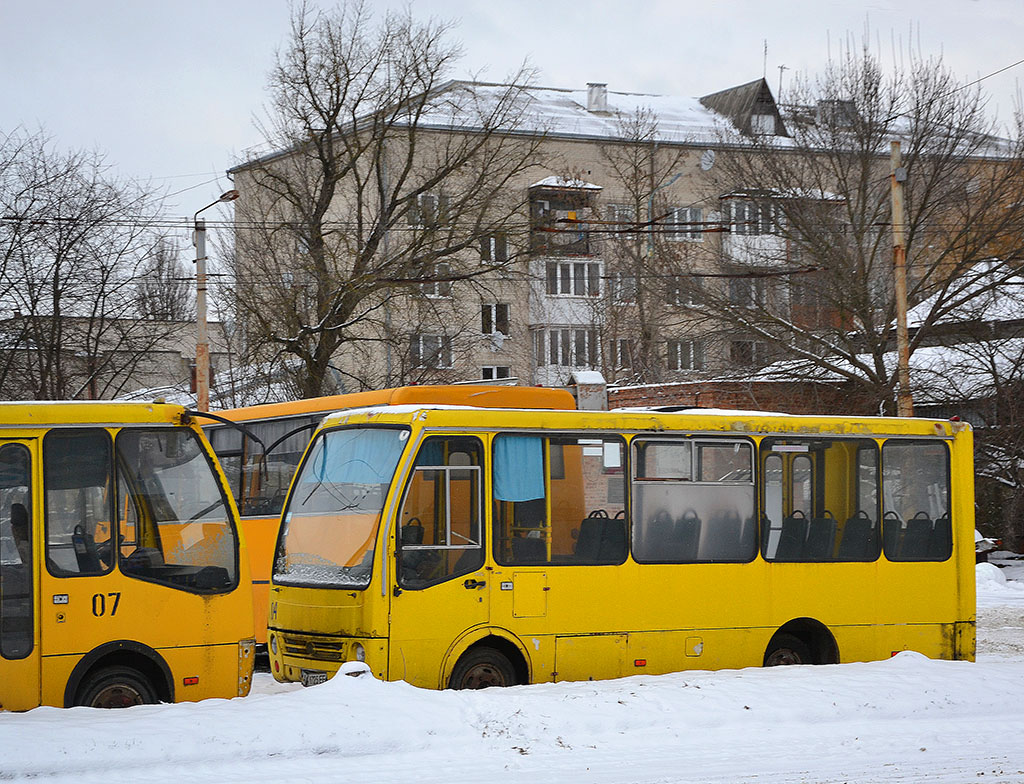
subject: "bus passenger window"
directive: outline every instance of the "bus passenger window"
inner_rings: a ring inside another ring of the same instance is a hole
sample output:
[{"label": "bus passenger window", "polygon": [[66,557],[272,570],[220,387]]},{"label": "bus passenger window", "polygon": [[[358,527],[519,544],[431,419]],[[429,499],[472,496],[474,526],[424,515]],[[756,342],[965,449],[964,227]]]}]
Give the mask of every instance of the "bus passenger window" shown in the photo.
[{"label": "bus passenger window", "polygon": [[111,448],[109,434],[103,429],[73,430],[55,430],[46,434],[43,440],[44,483],[46,522],[46,557],[48,569],[57,576],[100,574],[109,571],[113,563],[111,492]]},{"label": "bus passenger window", "polygon": [[627,558],[625,506],[624,443],[620,438],[595,434],[591,436],[560,435],[549,437],[501,434],[494,440],[494,547],[496,560],[503,565],[538,564],[550,565],[619,564]]},{"label": "bus passenger window", "polygon": [[765,560],[788,562],[870,561],[877,559],[878,543],[877,512],[873,503],[877,481],[877,450],[874,442],[868,439],[838,438],[767,438],[762,441],[763,489],[762,550]]},{"label": "bus passenger window", "polygon": [[33,649],[33,578],[30,469],[30,456],[28,450],[20,444],[5,444],[0,447],[0,657],[7,659],[25,658]]},{"label": "bus passenger window", "polygon": [[950,514],[949,457],[946,444],[939,442],[889,440],[882,447],[883,544],[886,558],[891,561],[946,561],[952,554],[952,530]]},{"label": "bus passenger window", "polygon": [[406,589],[424,588],[480,569],[483,565],[481,475],[482,446],[477,439],[464,437],[430,437],[424,441],[417,456],[399,519],[398,542],[398,562],[399,584]]},{"label": "bus passenger window", "polygon": [[757,536],[754,515],[753,453],[750,442],[722,440],[638,440],[634,441],[633,520],[633,552],[637,561],[652,563],[719,562],[745,562],[755,558]]}]

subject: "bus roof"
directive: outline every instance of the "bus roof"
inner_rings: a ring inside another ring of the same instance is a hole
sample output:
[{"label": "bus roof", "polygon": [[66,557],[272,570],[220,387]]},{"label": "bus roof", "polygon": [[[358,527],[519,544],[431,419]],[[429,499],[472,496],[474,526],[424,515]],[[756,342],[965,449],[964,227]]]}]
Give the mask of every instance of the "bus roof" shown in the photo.
[{"label": "bus roof", "polygon": [[14,401],[0,403],[0,426],[38,426],[92,424],[118,425],[125,423],[169,423],[180,424],[184,411],[182,405],[153,402],[96,401]]},{"label": "bus roof", "polygon": [[401,387],[258,405],[215,412],[220,416],[233,421],[245,421],[317,413],[328,413],[340,410],[399,405],[439,405],[467,407],[533,409],[554,409],[575,410],[575,399],[568,390],[552,388],[488,385],[424,385]]},{"label": "bus roof", "polygon": [[682,412],[630,411],[560,411],[504,410],[496,419],[496,413],[471,407],[428,405],[413,405],[372,407],[333,414],[324,423],[325,427],[351,422],[406,424],[415,421],[424,426],[496,429],[557,429],[590,428],[629,432],[644,431],[656,433],[662,431],[720,432],[738,435],[755,434],[770,434],[806,437],[835,435],[872,437],[876,435],[895,435],[952,437],[955,433],[970,429],[968,423],[934,419],[916,418],[797,415],[745,411],[707,410],[693,409]]}]

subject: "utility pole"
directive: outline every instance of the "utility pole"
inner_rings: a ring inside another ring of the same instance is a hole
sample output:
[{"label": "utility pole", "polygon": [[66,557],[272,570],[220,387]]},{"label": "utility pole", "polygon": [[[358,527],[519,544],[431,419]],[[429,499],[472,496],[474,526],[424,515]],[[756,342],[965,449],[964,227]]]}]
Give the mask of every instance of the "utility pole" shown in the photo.
[{"label": "utility pole", "polygon": [[897,370],[898,384],[897,412],[899,416],[908,417],[913,416],[913,404],[910,386],[909,367],[909,342],[907,322],[907,299],[906,254],[904,231],[904,207],[903,184],[907,179],[906,171],[901,165],[900,143],[894,140],[891,144],[891,190],[892,214],[894,288],[896,311],[896,325],[898,364]]},{"label": "utility pole", "polygon": [[194,236],[193,243],[196,249],[196,272],[197,322],[195,367],[196,387],[196,406],[198,411],[209,412],[209,389],[210,371],[207,320],[206,226],[204,221],[198,218],[199,214],[221,202],[232,201],[238,198],[239,194],[238,190],[229,190],[221,195],[218,199],[196,212],[193,219],[194,227]]}]

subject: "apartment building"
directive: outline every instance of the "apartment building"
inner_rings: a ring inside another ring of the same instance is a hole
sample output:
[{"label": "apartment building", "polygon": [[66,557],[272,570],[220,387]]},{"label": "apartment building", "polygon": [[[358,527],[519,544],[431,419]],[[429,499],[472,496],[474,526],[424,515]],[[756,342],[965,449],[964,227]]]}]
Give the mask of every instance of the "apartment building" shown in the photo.
[{"label": "apartment building", "polygon": [[[520,384],[561,385],[577,370],[599,369],[610,382],[634,383],[690,380],[772,361],[771,343],[708,303],[716,301],[738,308],[782,310],[796,322],[834,324],[841,316],[819,302],[812,278],[789,278],[806,260],[777,232],[779,217],[760,194],[740,183],[723,162],[748,152],[750,139],[771,137],[786,151],[787,124],[765,79],[699,97],[685,98],[612,91],[598,82],[581,89],[527,88],[525,119],[513,133],[539,140],[534,164],[509,181],[504,189],[520,203],[519,216],[501,230],[472,237],[462,250],[422,269],[415,279],[395,282],[395,290],[346,328],[356,337],[341,344],[329,363],[340,390],[404,383],[515,380]],[[243,234],[266,203],[258,173],[289,158],[286,150],[240,165],[230,172],[243,197],[235,204],[239,217],[238,267],[255,262],[256,251],[247,252]],[[383,240],[391,254],[411,233],[444,226],[452,197],[442,182],[418,196],[402,227],[391,227]],[[441,89],[470,94],[481,104],[508,86],[453,81]],[[436,122],[420,119],[419,132],[442,140],[454,133],[451,119],[439,114]],[[836,197],[810,189],[789,196],[827,203]],[[299,295],[309,284],[288,270],[289,281]],[[335,209],[340,222],[351,208],[343,195]]]}]

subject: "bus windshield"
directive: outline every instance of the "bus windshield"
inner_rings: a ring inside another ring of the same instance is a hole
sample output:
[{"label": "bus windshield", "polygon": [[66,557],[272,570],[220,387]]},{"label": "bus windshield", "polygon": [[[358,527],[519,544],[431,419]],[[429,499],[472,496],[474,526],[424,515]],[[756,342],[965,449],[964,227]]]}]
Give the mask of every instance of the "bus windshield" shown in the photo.
[{"label": "bus windshield", "polygon": [[354,428],[324,431],[316,437],[294,482],[283,520],[273,578],[276,583],[365,589],[370,583],[374,542],[386,495],[408,437],[408,430],[396,428]]}]

